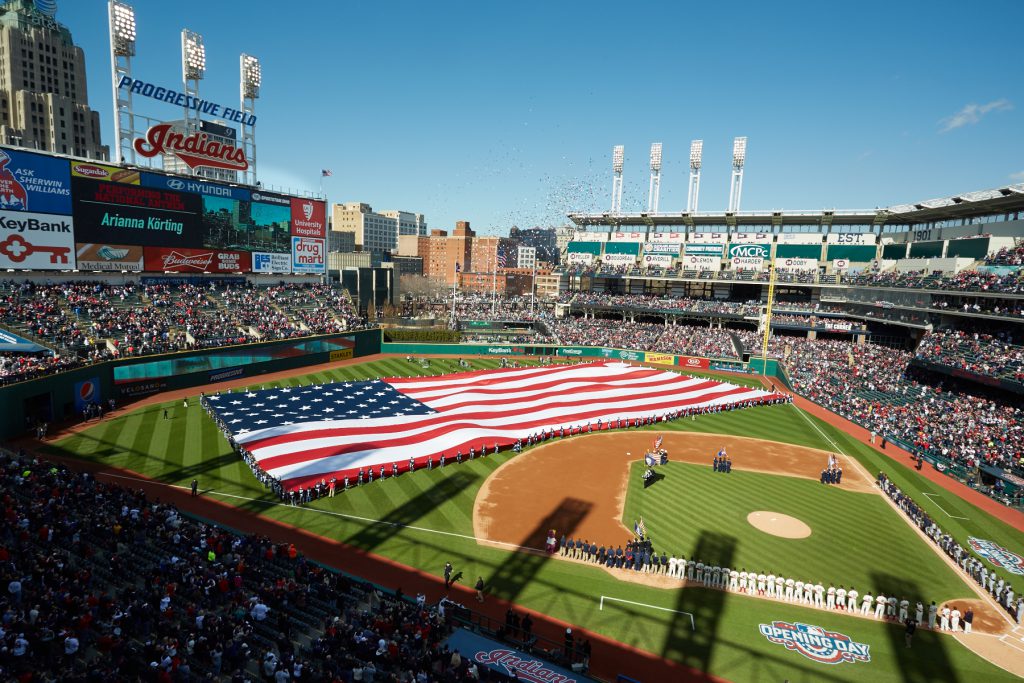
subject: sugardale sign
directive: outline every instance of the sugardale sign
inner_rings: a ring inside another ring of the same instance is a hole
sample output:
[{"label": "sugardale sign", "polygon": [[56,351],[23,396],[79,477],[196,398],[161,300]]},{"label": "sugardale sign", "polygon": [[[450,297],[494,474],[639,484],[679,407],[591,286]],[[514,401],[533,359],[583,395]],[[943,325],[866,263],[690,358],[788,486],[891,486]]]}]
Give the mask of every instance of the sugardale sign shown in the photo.
[{"label": "sugardale sign", "polygon": [[172,125],[164,123],[149,127],[145,138],[136,138],[133,143],[134,150],[143,157],[151,158],[164,153],[172,154],[177,157],[190,168],[208,167],[233,171],[247,171],[249,164],[244,149],[210,139],[206,133],[198,132],[187,134],[173,130]]}]

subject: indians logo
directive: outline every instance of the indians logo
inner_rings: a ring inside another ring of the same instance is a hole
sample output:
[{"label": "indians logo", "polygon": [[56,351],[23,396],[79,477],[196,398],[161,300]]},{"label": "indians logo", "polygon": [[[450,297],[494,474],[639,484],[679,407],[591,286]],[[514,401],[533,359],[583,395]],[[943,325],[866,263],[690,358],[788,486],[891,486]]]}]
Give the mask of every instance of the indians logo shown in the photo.
[{"label": "indians logo", "polygon": [[489,651],[480,651],[475,654],[474,658],[477,662],[505,672],[511,675],[515,671],[519,681],[527,681],[531,683],[579,683],[580,679],[550,670],[545,662],[535,659],[511,649],[494,649]]},{"label": "indians logo", "polygon": [[6,167],[13,159],[5,152],[0,149],[0,209],[23,210],[28,210],[28,195],[25,188],[11,170]]},{"label": "indians logo", "polygon": [[173,130],[171,124],[159,124],[148,129],[145,139],[139,138],[133,141],[134,150],[143,157],[151,158],[164,153],[170,153],[177,157],[190,168],[207,167],[238,171],[245,171],[250,167],[243,149],[211,140],[206,133],[195,132],[187,135]]},{"label": "indians logo", "polygon": [[1000,567],[1014,575],[1024,575],[1024,558],[1004,548],[993,542],[969,536],[968,541],[972,549],[979,555],[987,560],[996,567]]},{"label": "indians logo", "polygon": [[78,398],[82,404],[89,404],[94,402],[97,396],[96,385],[92,380],[87,380],[80,384],[78,392]]},{"label": "indians logo", "polygon": [[852,641],[849,636],[836,632],[829,631],[819,626],[781,621],[775,621],[771,624],[759,624],[759,630],[770,642],[784,646],[787,650],[792,650],[815,662],[833,665],[843,663],[870,662],[869,645]]}]

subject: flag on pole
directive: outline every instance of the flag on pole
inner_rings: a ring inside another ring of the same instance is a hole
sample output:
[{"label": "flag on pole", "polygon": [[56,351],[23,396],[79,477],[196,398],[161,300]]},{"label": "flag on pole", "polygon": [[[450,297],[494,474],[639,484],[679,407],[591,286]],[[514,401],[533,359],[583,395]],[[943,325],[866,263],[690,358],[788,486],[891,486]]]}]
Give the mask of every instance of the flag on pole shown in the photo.
[{"label": "flag on pole", "polygon": [[645,525],[641,517],[638,522],[637,520],[634,525],[634,533],[637,538],[642,539],[646,537],[646,532]]},{"label": "flag on pole", "polygon": [[321,176],[324,177],[329,177],[333,176],[333,174],[332,170],[328,169],[322,169],[321,172]]},{"label": "flag on pole", "polygon": [[498,267],[504,268],[506,265],[506,256],[502,253],[497,254],[497,263]]},{"label": "flag on pole", "polygon": [[249,452],[260,467],[290,489],[329,477],[353,476],[361,468],[406,463],[413,454],[419,465],[444,453],[451,457],[485,441],[505,446],[544,430],[578,427],[590,420],[633,420],[687,407],[742,405],[778,395],[768,391],[611,361],[599,361],[585,364],[487,370],[432,377],[400,378],[281,388],[207,397],[214,413],[239,445]]},{"label": "flag on pole", "polygon": [[654,448],[658,450],[661,446],[663,442],[663,435],[659,435],[655,442]]}]

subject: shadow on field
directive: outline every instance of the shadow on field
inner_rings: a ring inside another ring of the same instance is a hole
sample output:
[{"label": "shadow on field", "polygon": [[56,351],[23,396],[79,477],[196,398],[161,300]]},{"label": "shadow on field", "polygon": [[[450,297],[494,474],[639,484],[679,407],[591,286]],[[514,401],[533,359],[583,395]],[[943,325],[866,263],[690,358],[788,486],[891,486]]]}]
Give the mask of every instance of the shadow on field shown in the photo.
[{"label": "shadow on field", "polygon": [[[903,681],[907,683],[923,683],[940,680],[949,683],[955,683],[959,680],[945,648],[952,640],[935,632],[919,628],[913,638],[912,647],[908,649],[905,644],[904,626],[894,622],[885,629]],[[924,605],[930,604],[922,598],[922,592],[916,582],[904,577],[876,573],[872,573],[872,581],[877,591],[888,597],[896,597],[898,601],[905,597],[911,604],[910,616],[913,616],[914,605],[920,599]]]},{"label": "shadow on field", "polygon": [[377,523],[368,524],[348,537],[339,539],[343,542],[368,551],[372,551],[389,539],[402,531],[403,527],[412,525],[426,514],[436,508],[445,501],[450,500],[475,483],[480,476],[461,469],[451,475],[438,480],[436,484],[379,519]]},{"label": "shadow on field", "polygon": [[[726,594],[722,590],[687,587],[679,591],[674,613],[669,625],[661,655],[665,658],[705,671],[709,668]],[[737,541],[735,537],[704,530],[697,540],[690,559],[697,559],[723,567],[732,567]],[[690,613],[694,618],[691,626]]]},{"label": "shadow on field", "polygon": [[[551,559],[546,552],[513,552],[508,555],[507,560],[500,565],[487,583],[496,587],[504,599],[514,602],[527,584],[533,581],[543,565]],[[590,502],[566,497],[532,530],[520,541],[520,545],[533,548],[543,548],[548,531],[555,530],[557,538],[563,534],[568,537],[572,537],[581,522],[589,513],[593,506]]]}]

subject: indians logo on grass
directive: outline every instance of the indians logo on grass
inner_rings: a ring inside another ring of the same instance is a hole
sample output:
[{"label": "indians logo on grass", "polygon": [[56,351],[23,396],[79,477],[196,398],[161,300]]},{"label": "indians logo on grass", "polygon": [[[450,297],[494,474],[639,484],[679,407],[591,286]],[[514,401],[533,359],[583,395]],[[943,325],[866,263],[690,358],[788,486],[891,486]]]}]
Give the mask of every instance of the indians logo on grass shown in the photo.
[{"label": "indians logo on grass", "polygon": [[582,680],[551,670],[545,662],[533,658],[511,649],[494,649],[489,651],[478,651],[473,658],[478,662],[505,671],[510,675],[515,671],[519,680],[534,683],[580,683]]},{"label": "indians logo on grass", "polygon": [[759,630],[770,642],[784,646],[789,650],[793,650],[813,661],[825,664],[838,664],[846,662],[870,662],[869,645],[856,642],[844,634],[829,631],[819,626],[779,621],[775,621],[771,624],[759,624]]},{"label": "indians logo on grass", "polygon": [[969,537],[968,542],[972,549],[995,566],[1003,568],[1012,574],[1019,575],[1024,575],[1024,558],[1006,549],[991,541]]}]

